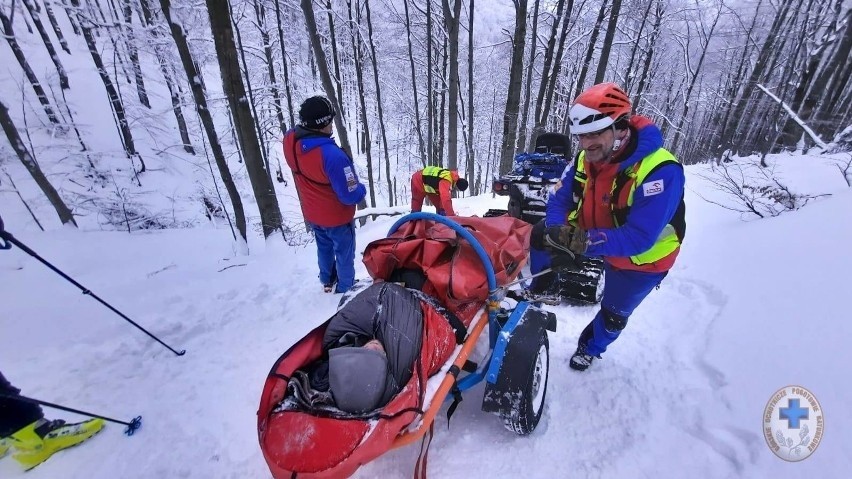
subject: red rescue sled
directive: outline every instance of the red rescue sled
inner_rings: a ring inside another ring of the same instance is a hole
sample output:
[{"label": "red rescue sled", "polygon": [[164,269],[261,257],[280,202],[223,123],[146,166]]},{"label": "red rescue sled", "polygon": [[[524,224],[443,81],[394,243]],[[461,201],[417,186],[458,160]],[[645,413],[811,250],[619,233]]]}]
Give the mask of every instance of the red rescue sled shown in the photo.
[{"label": "red rescue sled", "polygon": [[[541,415],[548,365],[546,329],[555,329],[555,318],[544,313],[530,316],[537,309],[522,302],[512,312],[500,308],[500,287],[515,279],[526,261],[530,225],[514,218],[441,217],[427,213],[413,213],[399,220],[392,228],[388,237],[369,243],[362,258],[373,280],[385,280],[396,270],[403,268],[422,270],[427,278],[422,290],[457,316],[467,327],[465,340],[460,343],[446,318],[429,302],[421,301],[424,328],[420,359],[409,382],[376,416],[365,419],[342,419],[277,408],[286,395],[288,381],[295,371],[319,358],[322,354],[321,343],[328,321],[316,328],[293,346],[277,360],[267,378],[260,401],[257,427],[261,450],[275,478],[309,477],[347,477],[362,465],[395,447],[406,445],[423,437],[449,393],[464,390],[483,380],[489,380],[482,409],[500,414],[509,428],[523,434],[531,432]],[[485,327],[491,324],[490,344],[493,354],[473,372],[465,376],[461,372]],[[510,405],[501,403],[500,396],[528,396],[533,416],[517,417],[517,399]],[[510,363],[533,365],[525,368],[519,381],[505,381]],[[514,313],[544,319],[540,321],[523,321]],[[526,392],[508,391],[522,382]],[[518,360],[501,361],[511,353]],[[510,353],[518,348],[531,351]],[[530,371],[536,380],[529,381]],[[511,334],[498,335],[501,330]]]}]

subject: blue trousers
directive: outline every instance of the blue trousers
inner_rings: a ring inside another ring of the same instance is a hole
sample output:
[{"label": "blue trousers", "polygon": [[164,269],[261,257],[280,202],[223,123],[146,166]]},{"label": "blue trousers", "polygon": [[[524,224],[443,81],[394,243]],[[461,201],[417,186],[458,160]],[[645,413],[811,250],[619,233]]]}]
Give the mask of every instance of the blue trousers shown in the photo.
[{"label": "blue trousers", "polygon": [[354,223],[351,222],[340,226],[332,227],[323,227],[311,224],[316,239],[320,282],[324,284],[331,284],[337,279],[336,293],[343,293],[350,289],[354,283],[355,271],[354,267],[355,253],[355,234]]},{"label": "blue trousers", "polygon": [[588,354],[599,357],[611,343],[615,341],[626,326],[628,318],[653,289],[658,286],[667,274],[667,272],[653,273],[616,269],[605,263],[605,282],[603,296],[601,303],[601,309],[581,334],[578,343],[579,345],[586,344]]},{"label": "blue trousers", "polygon": [[[550,254],[546,251],[533,248],[530,248],[530,272],[534,275],[545,269],[549,268],[551,264]],[[533,278],[529,289],[538,292],[543,288],[539,285],[543,283],[546,285],[555,279],[553,274],[547,274],[537,278]]]}]

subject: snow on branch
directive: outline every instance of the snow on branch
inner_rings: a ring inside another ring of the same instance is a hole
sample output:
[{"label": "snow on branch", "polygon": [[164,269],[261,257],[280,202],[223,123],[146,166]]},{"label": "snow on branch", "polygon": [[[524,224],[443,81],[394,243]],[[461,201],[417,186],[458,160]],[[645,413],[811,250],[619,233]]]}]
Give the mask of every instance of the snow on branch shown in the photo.
[{"label": "snow on branch", "polygon": [[784,109],[796,123],[800,125],[803,130],[809,135],[817,146],[824,150],[826,150],[828,146],[825,142],[821,140],[819,136],[783,101],[760,84],[756,86],[784,108]]}]

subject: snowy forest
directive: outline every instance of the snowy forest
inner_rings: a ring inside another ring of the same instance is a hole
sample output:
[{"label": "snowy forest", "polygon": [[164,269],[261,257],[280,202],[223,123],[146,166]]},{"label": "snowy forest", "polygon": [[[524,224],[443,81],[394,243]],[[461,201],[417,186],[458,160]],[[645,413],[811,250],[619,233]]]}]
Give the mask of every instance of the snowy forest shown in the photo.
[{"label": "snowy forest", "polygon": [[0,18],[4,39],[0,48],[0,120],[8,142],[0,142],[0,189],[3,207],[25,208],[39,229],[67,223],[87,229],[124,230],[187,228],[211,221],[228,229],[238,244],[251,235],[282,235],[290,245],[307,240],[290,171],[283,162],[281,138],[297,121],[299,104],[310,95],[324,94],[336,105],[335,138],[353,157],[369,192],[361,209],[408,205],[410,174],[428,164],[457,169],[470,180],[472,195],[490,192],[492,177],[510,170],[514,153],[529,151],[542,131],[569,133],[566,111],[582,88],[604,81],[618,82],[630,95],[636,112],[652,118],[664,131],[666,146],[685,164],[720,161],[724,158],[820,148],[852,133],[852,7],[841,0],[143,0],[0,0]]}]

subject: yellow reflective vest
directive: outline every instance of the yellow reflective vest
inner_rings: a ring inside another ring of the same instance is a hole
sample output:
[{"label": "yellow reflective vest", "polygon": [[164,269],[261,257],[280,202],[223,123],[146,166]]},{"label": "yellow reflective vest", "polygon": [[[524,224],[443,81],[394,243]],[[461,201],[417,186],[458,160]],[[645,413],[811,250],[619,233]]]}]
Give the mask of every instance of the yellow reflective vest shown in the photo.
[{"label": "yellow reflective vest", "polygon": [[442,180],[450,181],[451,189],[454,183],[451,171],[435,166],[429,166],[422,169],[422,174],[424,189],[427,194],[439,194],[438,189],[439,182]]},{"label": "yellow reflective vest", "polygon": [[[660,148],[638,162],[618,173],[614,178],[610,193],[612,198],[611,205],[614,225],[617,227],[625,225],[637,186],[642,185],[647,177],[663,165],[670,163],[680,163],[668,150]],[[630,257],[630,262],[635,265],[644,265],[658,261],[673,253],[680,247],[685,231],[685,210],[683,198],[671,222],[664,227],[653,246],[646,251]],[[572,188],[575,205],[574,209],[568,213],[567,221],[576,224],[583,201],[587,178],[584,160],[585,152],[581,152],[578,157]]]}]

